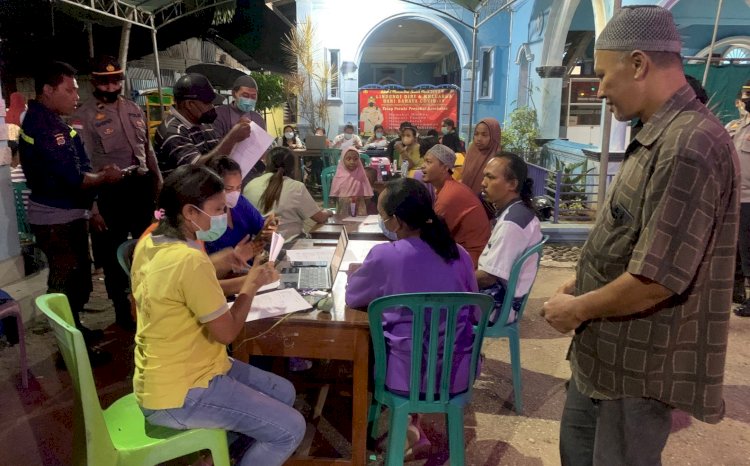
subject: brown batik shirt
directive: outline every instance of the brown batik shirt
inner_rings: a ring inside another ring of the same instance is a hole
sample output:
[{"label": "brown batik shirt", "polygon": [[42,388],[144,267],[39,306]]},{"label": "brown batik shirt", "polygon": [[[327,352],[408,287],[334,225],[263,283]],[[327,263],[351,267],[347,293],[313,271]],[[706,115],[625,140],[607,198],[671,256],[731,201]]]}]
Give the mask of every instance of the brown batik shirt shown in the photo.
[{"label": "brown batik shirt", "polygon": [[613,183],[582,252],[577,268],[576,293],[581,294],[600,288],[626,272],[655,281],[673,292],[674,296],[647,311],[626,317],[597,319],[585,322],[576,332],[569,354],[573,376],[581,393],[593,398],[612,399],[627,397],[653,398],[691,413],[697,419],[712,423],[718,422],[724,415],[722,391],[739,217],[739,165],[732,141],[720,123],[686,85],[675,94],[655,113],[628,147],[622,167]]}]

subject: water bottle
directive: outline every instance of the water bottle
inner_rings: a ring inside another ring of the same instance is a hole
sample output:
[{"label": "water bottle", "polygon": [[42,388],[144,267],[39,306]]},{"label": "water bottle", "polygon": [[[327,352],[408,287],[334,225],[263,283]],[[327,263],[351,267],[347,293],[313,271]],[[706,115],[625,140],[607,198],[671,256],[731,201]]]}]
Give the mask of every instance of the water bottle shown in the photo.
[{"label": "water bottle", "polygon": [[403,161],[401,165],[401,175],[404,179],[405,178],[408,176],[408,161]]},{"label": "water bottle", "polygon": [[351,202],[350,205],[350,211],[351,217],[356,217],[356,209],[357,205],[356,202]]}]

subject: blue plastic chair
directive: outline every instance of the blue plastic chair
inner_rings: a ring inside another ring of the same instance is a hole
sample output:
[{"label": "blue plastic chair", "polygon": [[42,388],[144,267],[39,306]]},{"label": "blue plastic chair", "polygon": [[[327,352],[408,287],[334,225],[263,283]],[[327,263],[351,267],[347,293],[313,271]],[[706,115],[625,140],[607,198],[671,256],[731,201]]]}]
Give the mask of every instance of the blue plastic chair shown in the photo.
[{"label": "blue plastic chair", "polygon": [[336,167],[341,154],[341,149],[321,149],[321,155],[323,162],[324,167]]},{"label": "blue plastic chair", "polygon": [[323,208],[329,208],[329,199],[332,182],[336,172],[337,166],[330,166],[325,168],[321,172],[321,181],[323,197]]},{"label": "blue plastic chair", "polygon": [[371,159],[369,155],[365,153],[360,153],[360,158],[362,162],[364,167],[368,167],[371,166]]},{"label": "blue plastic chair", "polygon": [[131,239],[124,242],[118,246],[117,253],[117,258],[119,263],[121,267],[125,272],[128,277],[128,281],[130,282],[130,270],[132,263],[135,248],[139,239]]},{"label": "blue plastic chair", "polygon": [[74,326],[72,313],[67,298],[64,294],[53,293],[40,296],[36,300],[36,305],[46,316],[54,333],[61,353],[70,374],[75,393],[73,427],[74,443],[72,464],[81,465],[144,466],[154,465],[204,449],[210,449],[214,464],[218,466],[230,466],[226,431],[219,429],[202,429],[176,430],[148,424],[132,393],[117,400],[105,410],[101,409],[85,344],[81,332]]},{"label": "blue plastic chair", "polygon": [[[487,323],[494,304],[492,297],[479,293],[417,293],[389,296],[377,299],[369,305],[368,313],[375,365],[374,404],[372,414],[372,437],[377,437],[377,419],[383,405],[390,408],[389,436],[385,462],[387,466],[402,465],[409,413],[446,413],[447,419],[451,464],[464,465],[464,433],[463,414],[464,406],[471,400],[473,380],[469,381],[468,390],[459,394],[450,395],[450,385],[452,364],[442,364],[441,361],[453,361],[459,311],[468,306],[477,306],[481,311],[478,322],[473,326],[474,332],[469,374],[475,374]],[[410,385],[408,397],[389,391],[385,385],[387,366],[386,344],[383,327],[383,312],[395,308],[413,315]],[[420,382],[424,375],[426,393],[421,393]],[[427,351],[423,351],[425,339],[429,342]],[[441,336],[439,331],[441,327],[445,329]],[[436,391],[437,381],[440,388]],[[424,311],[432,310],[429,314]]]},{"label": "blue plastic chair", "polygon": [[508,282],[504,299],[497,319],[493,325],[488,325],[484,335],[489,338],[500,338],[507,337],[509,341],[512,371],[515,410],[517,414],[522,414],[523,409],[522,396],[522,371],[520,359],[520,346],[519,323],[522,317],[530,292],[524,296],[515,320],[511,323],[507,323],[512,306],[521,270],[525,262],[533,255],[537,254],[536,263],[538,272],[543,246],[548,240],[549,236],[545,235],[540,242],[526,250],[513,264]]}]

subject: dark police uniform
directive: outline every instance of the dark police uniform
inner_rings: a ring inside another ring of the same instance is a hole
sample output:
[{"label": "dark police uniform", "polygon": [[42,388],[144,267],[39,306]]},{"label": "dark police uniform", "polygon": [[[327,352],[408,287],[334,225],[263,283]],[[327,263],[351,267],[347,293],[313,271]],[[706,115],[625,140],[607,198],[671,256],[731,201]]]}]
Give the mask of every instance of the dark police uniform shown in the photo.
[{"label": "dark police uniform", "polygon": [[66,124],[60,116],[36,101],[30,101],[27,113],[22,125],[19,141],[19,150],[22,167],[30,190],[28,217],[38,245],[47,257],[49,263],[48,292],[64,293],[68,297],[76,324],[80,328],[79,313],[87,302],[92,288],[90,259],[89,255],[87,211],[92,207],[94,193],[82,187],[85,172],[91,172],[91,166],[80,136],[76,130]]},{"label": "dark police uniform", "polygon": [[[147,157],[154,158],[148,139],[147,128],[142,111],[135,103],[120,96],[113,103],[105,103],[95,98],[88,100],[73,115],[72,124],[81,134],[86,152],[90,157],[94,170],[113,164],[124,170],[130,167],[132,171],[120,183],[100,187],[97,201],[98,213],[102,215],[107,227],[105,231],[90,231],[96,260],[101,262],[105,275],[105,284],[108,295],[114,304],[117,322],[123,326],[132,328],[133,324],[130,309],[128,277],[119,265],[117,258],[117,249],[128,237],[139,238],[151,222],[155,206],[155,182],[157,175],[148,170]],[[155,158],[150,166],[157,167]],[[115,72],[120,70],[118,65]]]}]

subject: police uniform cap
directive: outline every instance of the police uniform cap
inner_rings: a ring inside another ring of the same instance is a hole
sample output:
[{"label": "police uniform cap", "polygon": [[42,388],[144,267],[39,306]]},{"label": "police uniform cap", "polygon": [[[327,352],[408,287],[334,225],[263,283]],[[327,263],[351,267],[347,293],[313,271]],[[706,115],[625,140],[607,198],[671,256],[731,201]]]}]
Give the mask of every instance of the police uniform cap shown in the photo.
[{"label": "police uniform cap", "polygon": [[197,73],[188,73],[179,78],[173,87],[173,96],[176,101],[193,100],[198,100],[207,103],[213,102],[217,95],[212,85],[206,77]]},{"label": "police uniform cap", "polygon": [[118,60],[111,56],[102,56],[94,61],[91,74],[93,79],[106,79],[117,78],[124,79],[124,73]]}]

